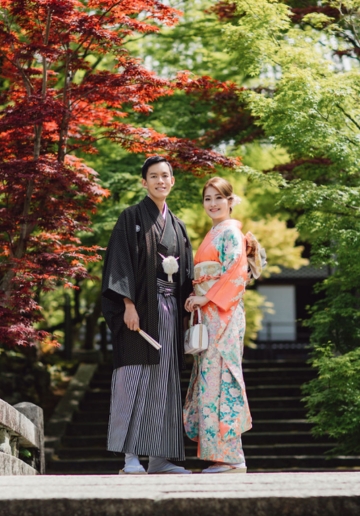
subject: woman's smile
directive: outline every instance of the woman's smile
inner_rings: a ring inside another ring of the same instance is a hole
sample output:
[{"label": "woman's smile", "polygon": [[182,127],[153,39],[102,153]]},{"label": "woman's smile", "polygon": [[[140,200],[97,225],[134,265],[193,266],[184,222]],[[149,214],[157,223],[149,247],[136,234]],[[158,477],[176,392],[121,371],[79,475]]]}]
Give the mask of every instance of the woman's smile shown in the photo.
[{"label": "woman's smile", "polygon": [[230,218],[230,205],[229,200],[221,195],[218,190],[211,186],[209,186],[206,190],[203,201],[205,210],[208,215],[212,220],[214,226],[221,222]]}]

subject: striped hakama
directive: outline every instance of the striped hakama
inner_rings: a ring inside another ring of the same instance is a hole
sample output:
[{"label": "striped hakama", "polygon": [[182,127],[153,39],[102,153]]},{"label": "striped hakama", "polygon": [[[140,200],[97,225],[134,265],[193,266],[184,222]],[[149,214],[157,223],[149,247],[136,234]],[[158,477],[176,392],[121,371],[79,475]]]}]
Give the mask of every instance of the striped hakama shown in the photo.
[{"label": "striped hakama", "polygon": [[[183,433],[181,392],[177,350],[177,316],[176,283],[171,283],[157,278],[157,291],[159,322],[160,361],[159,365],[138,365],[124,366],[113,371],[111,402],[108,435],[108,450],[119,452],[181,460],[185,460]],[[144,345],[149,345],[144,339]]]}]

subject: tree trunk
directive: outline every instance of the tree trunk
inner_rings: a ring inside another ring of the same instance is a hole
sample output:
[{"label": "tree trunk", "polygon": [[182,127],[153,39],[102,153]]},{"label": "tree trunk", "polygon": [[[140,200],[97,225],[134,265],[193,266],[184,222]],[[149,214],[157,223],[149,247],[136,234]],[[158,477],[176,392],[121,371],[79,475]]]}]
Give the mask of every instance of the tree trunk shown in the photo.
[{"label": "tree trunk", "polygon": [[[15,250],[13,252],[13,257],[20,260],[24,255],[26,251],[27,242],[30,235],[33,231],[36,224],[29,222],[29,216],[31,208],[31,201],[34,188],[34,181],[32,178],[28,183],[26,191],[22,213],[23,222],[20,226],[20,231],[19,238],[16,244]],[[41,150],[41,139],[43,127],[42,123],[34,126],[34,151],[33,158],[35,163],[39,159]],[[11,268],[4,276],[1,281],[0,288],[5,294],[5,299],[9,299],[11,290],[11,283],[16,274]],[[41,95],[44,101],[46,97],[47,79],[47,64],[46,57],[42,56],[43,73]],[[49,42],[49,38],[51,22],[51,9],[48,7],[44,41],[44,46],[47,46]],[[28,79],[26,78],[25,86],[29,96],[31,93],[31,89],[29,88]],[[24,77],[27,77],[25,73]]]},{"label": "tree trunk", "polygon": [[91,314],[86,317],[86,330],[84,344],[84,348],[88,350],[93,349],[94,343],[95,332],[97,327],[97,321],[101,314],[101,295],[100,292],[96,300],[94,308]]}]

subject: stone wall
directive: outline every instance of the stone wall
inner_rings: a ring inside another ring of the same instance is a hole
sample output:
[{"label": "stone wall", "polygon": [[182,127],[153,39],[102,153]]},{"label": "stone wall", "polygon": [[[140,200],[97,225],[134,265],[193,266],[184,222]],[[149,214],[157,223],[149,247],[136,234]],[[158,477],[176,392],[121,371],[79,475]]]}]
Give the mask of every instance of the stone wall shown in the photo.
[{"label": "stone wall", "polygon": [[43,412],[41,408],[29,402],[21,402],[13,407],[0,398],[0,475],[33,475],[45,473],[44,447],[44,429]]}]

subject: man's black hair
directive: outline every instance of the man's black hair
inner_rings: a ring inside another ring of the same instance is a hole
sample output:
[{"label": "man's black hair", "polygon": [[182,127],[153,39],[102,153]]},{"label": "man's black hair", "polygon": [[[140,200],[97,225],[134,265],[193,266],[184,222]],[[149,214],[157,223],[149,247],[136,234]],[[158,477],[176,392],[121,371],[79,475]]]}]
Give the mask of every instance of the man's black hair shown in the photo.
[{"label": "man's black hair", "polygon": [[157,156],[152,156],[146,159],[146,160],[143,165],[141,170],[143,179],[147,180],[146,179],[146,175],[148,170],[150,166],[157,163],[164,162],[168,165],[171,174],[173,177],[173,170],[171,165],[163,156],[155,155]]}]

